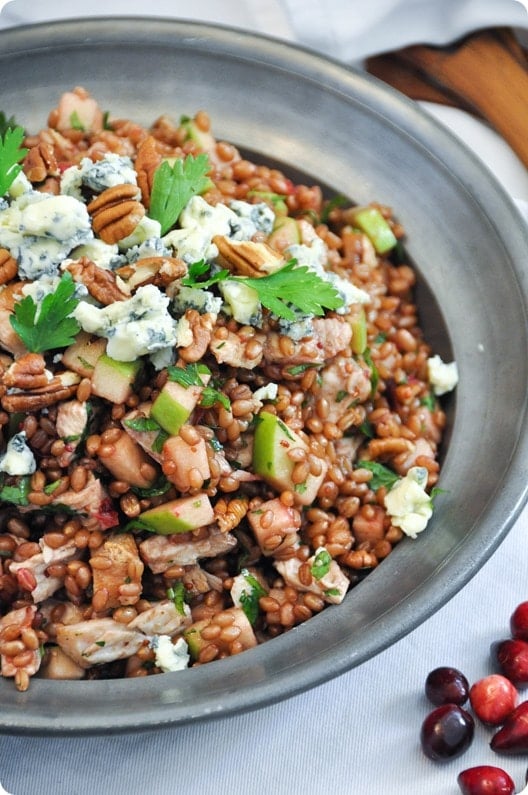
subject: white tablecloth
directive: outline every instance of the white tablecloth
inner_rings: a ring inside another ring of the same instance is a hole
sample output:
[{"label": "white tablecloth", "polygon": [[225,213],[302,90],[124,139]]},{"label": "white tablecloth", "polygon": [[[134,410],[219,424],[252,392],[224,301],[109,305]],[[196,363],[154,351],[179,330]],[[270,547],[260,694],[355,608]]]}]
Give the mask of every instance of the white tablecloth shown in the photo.
[{"label": "white tablecloth", "polygon": [[[430,707],[422,691],[427,672],[440,665],[456,665],[472,682],[492,671],[488,649],[492,641],[508,636],[510,615],[517,603],[528,599],[528,512],[527,508],[493,557],[458,595],[419,628],[367,663],[300,696],[256,712],[186,727],[134,735],[81,738],[50,738],[0,737],[0,783],[11,795],[171,795],[178,792],[188,795],[265,795],[295,795],[299,794],[364,795],[454,795],[459,791],[455,780],[460,769],[477,764],[499,764],[509,771],[521,790],[527,765],[526,757],[500,757],[488,748],[492,732],[478,724],[473,744],[463,757],[444,764],[433,763],[424,756],[419,745],[420,726]],[[458,111],[425,105],[435,115],[454,130],[480,155],[514,198],[528,202],[528,174],[508,147],[493,132]],[[482,0],[480,10],[492,5]]]}]

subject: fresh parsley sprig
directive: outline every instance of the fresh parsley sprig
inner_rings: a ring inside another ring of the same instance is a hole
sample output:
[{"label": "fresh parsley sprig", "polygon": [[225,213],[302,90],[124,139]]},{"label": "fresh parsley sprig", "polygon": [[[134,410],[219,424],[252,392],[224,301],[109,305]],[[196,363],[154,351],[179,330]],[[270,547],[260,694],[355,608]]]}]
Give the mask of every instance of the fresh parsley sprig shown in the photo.
[{"label": "fresh parsley sprig", "polygon": [[255,624],[259,611],[259,599],[268,593],[258,580],[245,568],[242,568],[241,573],[250,588],[246,589],[245,587],[240,596],[240,604],[246,616],[252,625]]},{"label": "fresh parsley sprig", "polygon": [[204,192],[211,184],[210,179],[206,176],[210,168],[209,158],[204,152],[195,157],[189,153],[184,159],[178,158],[172,166],[167,160],[163,161],[154,173],[150,202],[149,216],[161,224],[161,235],[165,234],[175,223],[183,209],[191,198]]},{"label": "fresh parsley sprig", "polygon": [[358,468],[367,469],[372,473],[372,477],[369,483],[370,488],[375,491],[379,488],[383,486],[389,489],[401,478],[393,470],[378,462],[367,460],[359,460],[356,465]]},{"label": "fresh parsley sprig", "polygon": [[37,353],[66,347],[73,343],[77,334],[80,330],[80,325],[71,315],[81,299],[74,297],[75,287],[71,274],[65,272],[62,277],[55,291],[45,296],[40,305],[40,309],[31,296],[27,296],[21,301],[16,303],[14,307],[14,313],[9,319],[12,327],[30,352]]},{"label": "fresh parsley sprig", "polygon": [[22,127],[19,126],[13,127],[7,125],[3,137],[0,135],[0,198],[7,192],[11,185],[22,169],[20,162],[27,154],[28,150],[22,146],[25,133]]},{"label": "fresh parsley sprig", "polygon": [[203,282],[199,278],[207,272],[202,263],[194,263],[182,283],[190,287],[204,288],[217,282],[232,281],[244,284],[256,291],[260,304],[278,317],[292,322],[298,319],[294,309],[308,315],[323,316],[325,309],[336,309],[342,307],[344,302],[335,287],[304,265],[298,266],[296,260],[292,259],[281,268],[270,274],[259,278],[233,276],[228,270],[222,270]]}]

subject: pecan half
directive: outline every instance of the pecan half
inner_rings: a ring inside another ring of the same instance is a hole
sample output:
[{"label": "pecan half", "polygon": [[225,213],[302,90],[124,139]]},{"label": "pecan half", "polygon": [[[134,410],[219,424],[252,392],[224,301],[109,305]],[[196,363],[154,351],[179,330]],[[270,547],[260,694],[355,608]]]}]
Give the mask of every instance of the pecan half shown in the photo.
[{"label": "pecan half", "polygon": [[[68,371],[59,372],[53,376],[46,371],[44,360],[40,354],[29,353],[21,357],[10,366],[3,376],[3,384],[10,387],[7,393],[2,396],[1,403],[4,410],[10,413],[36,411],[73,396],[76,392],[81,378],[78,374]],[[21,367],[16,367],[22,363]]]},{"label": "pecan half", "polygon": [[245,241],[234,241],[226,237],[218,235],[213,237],[212,242],[218,247],[220,264],[227,267],[230,271],[252,277],[260,277],[271,274],[281,268],[284,264],[283,257],[266,244],[261,242]]},{"label": "pecan half", "polygon": [[155,140],[151,135],[141,143],[138,149],[134,166],[136,171],[138,185],[141,190],[142,200],[145,207],[149,209],[153,180],[155,171],[162,161],[162,157]]},{"label": "pecan half", "polygon": [[114,244],[131,234],[142,219],[145,214],[145,207],[138,201],[139,193],[137,186],[129,184],[122,184],[106,189],[87,205],[87,209],[92,218],[92,225],[95,233],[105,242],[109,244]]},{"label": "pecan half", "polygon": [[30,148],[24,160],[23,166],[23,170],[26,176],[31,182],[36,183],[42,182],[48,177],[55,177],[59,176],[59,170],[53,146],[49,143],[42,141]]},{"label": "pecan half", "polygon": [[66,268],[72,275],[75,282],[84,284],[91,296],[104,305],[109,305],[116,301],[120,301],[127,300],[131,295],[121,290],[117,282],[116,274],[112,271],[104,269],[98,266],[87,257],[83,257],[78,260],[69,263]]},{"label": "pecan half", "polygon": [[5,284],[15,278],[18,272],[18,266],[16,260],[13,258],[8,250],[4,248],[0,248],[0,285]]},{"label": "pecan half", "polygon": [[132,265],[127,265],[114,271],[127,285],[132,290],[141,285],[152,283],[159,287],[166,287],[174,281],[185,276],[188,271],[187,266],[183,260],[171,257],[146,257],[138,260]]}]

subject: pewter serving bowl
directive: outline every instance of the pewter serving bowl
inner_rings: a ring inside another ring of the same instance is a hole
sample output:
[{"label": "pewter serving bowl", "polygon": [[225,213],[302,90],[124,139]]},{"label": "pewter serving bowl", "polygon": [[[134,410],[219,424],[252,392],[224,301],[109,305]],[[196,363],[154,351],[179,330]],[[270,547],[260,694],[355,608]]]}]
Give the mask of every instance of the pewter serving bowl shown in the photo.
[{"label": "pewter serving bowl", "polygon": [[62,92],[82,84],[96,97],[102,108],[147,124],[163,113],[178,116],[208,110],[216,136],[275,161],[361,203],[376,200],[392,206],[407,231],[407,249],[419,272],[418,301],[427,338],[445,360],[456,359],[460,374],[459,388],[445,403],[448,419],[440,485],[444,491],[428,529],[417,541],[406,540],[338,606],[330,608],[296,629],[240,656],[185,671],[142,679],[78,682],[33,680],[27,693],[16,692],[11,680],[0,681],[0,731],[32,734],[99,733],[155,728],[233,714],[282,700],[363,663],[427,619],[471,578],[504,538],[526,499],[528,447],[526,403],[528,373],[527,274],[528,234],[513,204],[482,164],[453,137],[415,105],[370,77],[300,48],[230,29],[158,19],[79,19],[0,32],[0,108],[32,132],[42,127]]}]

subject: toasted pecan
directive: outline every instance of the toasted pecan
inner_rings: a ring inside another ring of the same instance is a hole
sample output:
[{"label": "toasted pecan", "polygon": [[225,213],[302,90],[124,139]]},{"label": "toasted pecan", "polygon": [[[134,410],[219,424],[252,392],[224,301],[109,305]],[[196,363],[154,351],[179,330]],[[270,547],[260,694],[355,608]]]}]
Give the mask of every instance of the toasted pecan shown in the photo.
[{"label": "toasted pecan", "polygon": [[92,218],[92,225],[95,233],[106,243],[113,244],[130,235],[145,215],[145,208],[138,199],[140,194],[136,186],[129,184],[121,184],[107,189],[100,194],[87,205],[87,209]]},{"label": "toasted pecan", "polygon": [[66,268],[73,276],[74,281],[84,284],[92,297],[102,304],[109,305],[117,301],[127,300],[131,295],[123,291],[118,285],[116,274],[112,271],[99,267],[87,257],[83,257],[78,260],[69,263]]},{"label": "toasted pecan", "polygon": [[213,243],[218,247],[220,263],[232,272],[252,277],[262,277],[274,272],[281,268],[284,264],[283,257],[266,244],[261,242],[243,241],[234,241],[224,236],[218,235],[213,237]]},{"label": "toasted pecan", "polygon": [[16,277],[18,270],[18,266],[16,260],[13,258],[8,250],[4,248],[0,248],[0,285],[6,284]]},{"label": "toasted pecan", "polygon": [[143,203],[146,208],[150,208],[150,199],[152,188],[154,173],[162,161],[162,156],[154,138],[150,135],[141,144],[138,149],[134,166],[136,171],[138,185],[141,190],[142,199]]},{"label": "toasted pecan", "polygon": [[38,144],[30,148],[24,160],[23,166],[23,170],[27,178],[34,183],[40,183],[45,181],[47,177],[55,177],[59,176],[59,170],[53,146],[49,143],[41,141]]},{"label": "toasted pecan", "polygon": [[141,285],[151,283],[159,287],[166,287],[176,280],[181,278],[187,274],[188,270],[186,263],[179,258],[158,256],[152,256],[139,259],[134,264],[124,266],[115,272],[127,285],[132,290]]}]

